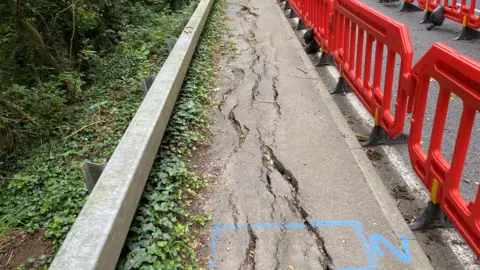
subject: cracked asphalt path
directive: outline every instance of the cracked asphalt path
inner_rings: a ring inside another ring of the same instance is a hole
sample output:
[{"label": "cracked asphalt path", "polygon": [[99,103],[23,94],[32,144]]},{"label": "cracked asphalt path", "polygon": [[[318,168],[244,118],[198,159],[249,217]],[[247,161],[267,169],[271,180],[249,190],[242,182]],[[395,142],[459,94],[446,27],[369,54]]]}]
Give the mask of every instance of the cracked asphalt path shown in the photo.
[{"label": "cracked asphalt path", "polygon": [[211,233],[211,249],[210,268],[221,269],[332,269],[370,267],[385,269],[429,269],[429,263],[408,229],[402,232],[392,222],[404,223],[399,214],[387,217],[384,202],[377,201],[378,194],[372,191],[366,171],[374,168],[361,168],[354,153],[363,150],[347,145],[346,138],[352,134],[340,131],[334,118],[319,91],[327,91],[320,78],[311,76],[313,68],[302,56],[303,51],[276,2],[261,0],[228,0],[227,12],[229,29],[225,47],[230,49],[231,53],[224,53],[220,60],[220,70],[217,75],[221,83],[215,98],[218,103],[212,145],[208,153],[207,170],[216,176],[210,188],[209,198],[203,208],[215,216]]}]

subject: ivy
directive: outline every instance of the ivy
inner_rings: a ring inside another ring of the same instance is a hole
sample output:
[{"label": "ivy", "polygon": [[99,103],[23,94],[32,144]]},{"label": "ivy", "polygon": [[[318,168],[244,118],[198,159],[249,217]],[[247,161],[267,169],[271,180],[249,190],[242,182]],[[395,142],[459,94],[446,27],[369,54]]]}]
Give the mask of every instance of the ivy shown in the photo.
[{"label": "ivy", "polygon": [[[108,52],[97,51],[94,47],[83,51],[83,61],[88,62],[90,67],[81,76],[82,91],[76,102],[71,104],[61,98],[62,94],[53,91],[62,91],[61,83],[72,74],[59,74],[41,87],[51,89],[47,91],[16,85],[0,93],[0,101],[10,100],[25,108],[31,108],[29,113],[40,126],[38,130],[13,121],[9,122],[9,128],[21,134],[39,131],[34,140],[26,141],[11,153],[0,153],[0,236],[8,233],[15,229],[33,232],[43,228],[47,237],[52,241],[56,252],[75,220],[88,196],[79,166],[85,161],[100,162],[110,157],[142,100],[143,91],[140,86],[140,77],[157,73],[168,55],[165,39],[178,37],[183,29],[184,20],[190,17],[192,10],[187,7],[177,12],[153,12],[151,8],[142,9],[137,6],[135,10],[137,16],[146,15],[144,21],[137,20],[126,25],[125,30],[120,32],[117,46]],[[86,9],[81,15],[93,19],[92,14]],[[46,134],[40,134],[40,130],[44,130]],[[36,95],[41,92],[46,95]],[[0,103],[0,117],[2,112]]]},{"label": "ivy", "polygon": [[117,266],[121,269],[196,269],[195,250],[189,245],[193,239],[192,228],[195,225],[203,226],[208,216],[191,216],[186,209],[186,203],[189,198],[195,195],[198,190],[206,185],[205,180],[189,168],[184,159],[190,156],[196,145],[204,140],[209,128],[208,105],[211,101],[208,94],[214,83],[212,76],[215,70],[215,49],[221,39],[222,31],[225,27],[223,13],[224,1],[216,1],[195,53],[178,99],[151,172],[133,223],[128,236],[122,257]]}]

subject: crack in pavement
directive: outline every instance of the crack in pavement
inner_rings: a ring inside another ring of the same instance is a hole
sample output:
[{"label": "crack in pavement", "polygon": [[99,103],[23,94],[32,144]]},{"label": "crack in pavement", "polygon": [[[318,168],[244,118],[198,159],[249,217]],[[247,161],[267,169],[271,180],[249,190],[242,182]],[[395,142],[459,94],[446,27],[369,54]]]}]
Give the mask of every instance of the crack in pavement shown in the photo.
[{"label": "crack in pavement", "polygon": [[238,224],[238,219],[239,213],[235,203],[233,201],[232,195],[230,192],[228,200],[229,206],[232,210],[232,217],[234,221],[235,228],[237,228]]},{"label": "crack in pavement", "polygon": [[[276,54],[276,50],[274,53],[274,62],[273,64],[275,72],[275,75],[272,80],[272,87],[274,95],[274,98],[276,110],[278,117],[282,116],[281,115],[281,107],[278,101],[279,93],[278,89],[279,79],[279,73],[280,73],[278,65],[278,60]],[[272,37],[269,37],[269,43],[272,44],[273,44],[273,42]],[[275,127],[276,129],[276,125],[275,123]]]},{"label": "crack in pavement", "polygon": [[279,92],[278,91],[278,73],[272,80],[272,87],[274,94],[274,103],[273,103],[276,109],[276,111],[279,118],[281,115],[281,107],[278,101]]},{"label": "crack in pavement", "polygon": [[280,261],[278,256],[279,250],[279,248],[280,242],[284,240],[286,236],[286,229],[282,223],[280,230],[281,230],[281,235],[277,240],[275,245],[276,247],[274,255],[276,260],[275,270],[279,270],[280,268]]},{"label": "crack in pavement", "polygon": [[251,10],[251,8],[245,5],[240,4],[241,8],[240,11],[245,11],[249,14],[255,17],[259,17],[259,15]]},{"label": "crack in pavement", "polygon": [[250,266],[250,270],[255,270],[256,264],[255,259],[255,255],[256,245],[258,238],[254,232],[249,221],[247,216],[247,230],[249,237],[249,244],[247,250],[246,248],[245,258],[244,262],[240,265],[238,269],[244,269],[244,267]]},{"label": "crack in pavement", "polygon": [[[250,37],[246,39],[249,46],[252,51],[252,56],[253,54],[254,58],[249,68],[256,77],[254,84],[251,90],[251,97],[250,106],[253,106],[253,103],[256,99],[257,93],[258,95],[258,90],[259,84],[262,78],[262,74],[256,72],[254,67],[260,60],[260,56],[257,51],[256,44],[258,43],[256,39],[256,35],[254,31],[255,29],[256,31],[256,25],[255,20],[253,23],[247,20],[244,16],[240,16],[238,11],[236,14],[239,17],[243,18],[243,20],[251,26],[251,29],[250,29],[248,34],[246,33],[244,28],[242,26],[242,30],[243,32],[245,37],[248,36]],[[246,7],[245,5],[240,4],[241,8]],[[246,9],[250,10],[248,7]]]},{"label": "crack in pavement", "polygon": [[274,198],[276,198],[276,196],[272,190],[271,181],[270,175],[271,171],[269,169],[266,174],[267,183],[266,184],[267,190],[271,193]]},{"label": "crack in pavement", "polygon": [[[235,152],[240,148],[242,147],[245,140],[249,132],[249,128],[247,128],[244,124],[242,129],[242,124],[238,121],[235,115],[235,109],[238,107],[239,103],[237,100],[237,102],[232,108],[229,113],[228,118],[229,119],[237,134],[239,142],[237,147],[235,148],[234,152]],[[245,129],[245,131],[244,132],[244,127]]]},{"label": "crack in pavement", "polygon": [[272,36],[269,36],[269,39],[268,39],[270,47],[274,48],[273,59],[273,65],[275,72],[275,74],[272,80],[272,89],[273,89],[275,105],[277,116],[274,121],[273,135],[272,136],[273,143],[272,145],[274,146],[276,142],[276,132],[279,120],[281,117],[281,107],[279,102],[278,101],[279,93],[278,88],[280,71],[278,65],[277,50],[274,44]]},{"label": "crack in pavement", "polygon": [[283,177],[283,179],[287,181],[291,188],[291,192],[292,200],[286,199],[289,203],[290,208],[292,212],[300,214],[307,231],[312,237],[319,251],[320,255],[319,259],[322,266],[324,270],[334,269],[333,265],[332,260],[326,249],[324,241],[316,227],[312,226],[308,218],[309,216],[308,212],[302,207],[299,197],[299,185],[298,181],[291,171],[289,171],[279,159],[275,155],[272,149],[265,144],[261,146],[265,163],[269,165],[279,172]]},{"label": "crack in pavement", "polygon": [[[254,84],[251,90],[251,98],[250,105],[253,106],[253,102],[256,100],[256,96],[257,96],[259,92],[258,89],[260,82],[262,79],[262,74],[256,72],[258,71],[255,70],[255,66],[260,60],[260,55],[259,55],[255,46],[254,44],[253,46],[249,43],[253,52],[253,55],[255,55],[254,61],[252,63],[249,68],[250,68],[252,72],[256,77]],[[256,43],[256,38],[255,41]]]},{"label": "crack in pavement", "polygon": [[245,76],[245,71],[241,68],[233,68],[233,78],[234,82],[233,86],[223,93],[222,98],[219,103],[217,107],[219,111],[223,113],[223,112],[222,108],[226,101],[229,95],[230,95],[234,92],[233,91],[237,89],[241,83],[243,83]]}]

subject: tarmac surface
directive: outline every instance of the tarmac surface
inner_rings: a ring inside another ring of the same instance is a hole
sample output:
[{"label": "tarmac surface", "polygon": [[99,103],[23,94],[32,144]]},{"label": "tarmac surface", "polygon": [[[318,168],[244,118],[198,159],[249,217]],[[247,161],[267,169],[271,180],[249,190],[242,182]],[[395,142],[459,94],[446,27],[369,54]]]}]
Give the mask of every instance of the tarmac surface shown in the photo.
[{"label": "tarmac surface", "polygon": [[221,82],[215,98],[218,103],[212,145],[203,158],[203,170],[215,176],[207,191],[207,202],[201,207],[214,215],[213,225],[210,232],[210,269],[431,269],[428,258],[418,244],[362,147],[327,90],[276,2],[261,0],[229,0],[227,10],[229,30],[225,45],[231,51],[222,53],[218,75]]}]

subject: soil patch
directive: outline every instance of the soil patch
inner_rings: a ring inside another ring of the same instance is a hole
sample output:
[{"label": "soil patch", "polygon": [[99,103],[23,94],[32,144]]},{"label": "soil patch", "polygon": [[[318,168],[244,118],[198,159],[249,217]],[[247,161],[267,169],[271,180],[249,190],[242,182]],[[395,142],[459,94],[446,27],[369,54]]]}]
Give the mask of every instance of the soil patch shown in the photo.
[{"label": "soil patch", "polygon": [[[31,234],[21,231],[13,232],[5,236],[0,236],[0,269],[12,270],[17,268],[19,265],[23,264],[28,268],[38,268],[40,265],[40,260],[37,259],[42,255],[52,255],[52,243],[45,238],[45,231],[42,229],[35,233]],[[26,260],[30,258],[34,258],[34,261],[29,263]]]}]

